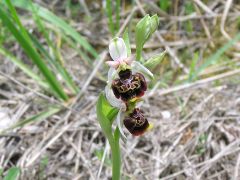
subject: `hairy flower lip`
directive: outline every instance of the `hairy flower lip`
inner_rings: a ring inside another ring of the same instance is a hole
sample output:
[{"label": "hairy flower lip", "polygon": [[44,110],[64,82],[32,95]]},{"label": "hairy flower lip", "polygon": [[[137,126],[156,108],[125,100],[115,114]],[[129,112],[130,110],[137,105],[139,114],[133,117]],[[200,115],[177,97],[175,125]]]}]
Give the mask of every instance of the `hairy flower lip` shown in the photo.
[{"label": "hairy flower lip", "polygon": [[114,94],[117,99],[121,99],[122,101],[127,102],[134,98],[138,98],[143,96],[145,91],[146,91],[147,87],[146,81],[143,75],[139,73],[132,74],[130,69],[125,71],[121,73],[123,74],[120,74],[120,78],[117,78],[112,81],[112,87],[111,85]]},{"label": "hairy flower lip", "polygon": [[138,108],[135,108],[132,113],[129,114],[123,121],[123,122],[125,126],[131,134],[135,136],[139,136],[143,134],[146,132],[150,125],[148,121],[145,117],[143,111]]}]

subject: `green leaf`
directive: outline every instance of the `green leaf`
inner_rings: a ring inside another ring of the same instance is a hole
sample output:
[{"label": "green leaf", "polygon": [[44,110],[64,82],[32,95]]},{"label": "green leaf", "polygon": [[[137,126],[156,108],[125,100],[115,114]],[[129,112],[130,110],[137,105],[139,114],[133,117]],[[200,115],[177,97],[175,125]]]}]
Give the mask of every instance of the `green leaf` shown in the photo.
[{"label": "green leaf", "polygon": [[114,138],[112,132],[111,122],[107,117],[108,113],[113,109],[109,104],[106,99],[103,93],[102,92],[99,96],[96,107],[97,114],[97,118],[105,136],[106,136],[111,146],[112,145],[114,144]]},{"label": "green leaf", "polygon": [[112,15],[113,17],[112,12],[112,1],[110,0],[106,0],[106,10],[108,18],[108,23],[109,29],[113,37],[115,33],[114,23],[113,22]]},{"label": "green leaf", "polygon": [[[96,58],[97,58],[98,55],[94,48],[90,45],[86,39],[82,36],[73,28],[65,22],[65,21],[58,17],[50,11],[45,8],[42,7],[35,3],[33,3],[34,9],[38,15],[39,16],[49,22],[56,26],[58,28],[65,32],[65,34],[66,34],[72,38],[77,42],[87,51]],[[30,4],[29,1],[30,0],[11,0],[15,7],[16,6],[20,8],[27,9],[25,10],[33,11],[33,9]]]},{"label": "green leaf", "polygon": [[212,64],[216,63],[223,54],[237,42],[240,40],[240,33],[238,33],[233,39],[229,41],[223,46],[214,53],[213,55],[206,59],[205,63],[200,66],[196,71],[194,75],[193,74],[192,78],[194,81],[200,73],[206,68]]},{"label": "green leaf", "polygon": [[23,127],[24,125],[39,121],[43,120],[55,114],[61,110],[61,108],[57,107],[50,107],[49,109],[39,113],[40,114],[35,115],[31,117],[20,121],[15,124],[9,128],[2,131],[0,131],[0,135],[1,134],[8,130],[20,127]]},{"label": "green leaf", "polygon": [[159,19],[157,15],[155,15],[151,17],[148,15],[147,15],[139,21],[136,26],[135,38],[136,44],[136,58],[139,62],[141,59],[141,55],[143,47],[146,42],[156,30],[158,27],[159,23]]},{"label": "green leaf", "polygon": [[170,8],[171,4],[171,1],[167,0],[159,0],[159,4],[161,9],[166,12],[168,12],[166,11]]},{"label": "green leaf", "polygon": [[42,158],[40,162],[39,173],[39,180],[43,180],[44,178],[44,173],[45,175],[44,171],[46,168],[49,161],[49,158],[46,156]]},{"label": "green leaf", "polygon": [[143,47],[144,44],[147,37],[149,36],[150,32],[149,21],[150,17],[151,16],[147,15],[139,21],[136,26],[135,38],[136,46],[136,59],[139,60],[141,59],[141,55]]},{"label": "green leaf", "polygon": [[123,34],[123,38],[127,49],[127,52],[128,58],[131,54],[131,50],[129,37],[128,32],[128,28],[126,28]]},{"label": "green leaf", "polygon": [[3,180],[16,180],[20,173],[20,169],[17,167],[11,167],[8,171],[6,176],[5,176]]},{"label": "green leaf", "polygon": [[150,38],[152,34],[156,31],[159,25],[159,17],[157,15],[153,15],[150,19],[150,25],[151,31],[146,41]]},{"label": "green leaf", "polygon": [[153,70],[156,66],[160,64],[164,58],[166,54],[166,51],[162,52],[162,53],[150,58],[150,59],[147,60],[144,64],[144,66],[150,70],[150,71]]},{"label": "green leaf", "polygon": [[195,51],[193,59],[191,63],[190,68],[188,80],[190,83],[192,81],[194,76],[196,76],[195,71],[196,73],[196,66],[199,58],[199,54],[200,53],[196,52]]},{"label": "green leaf", "polygon": [[28,56],[36,65],[44,76],[49,85],[53,91],[57,96],[63,100],[67,100],[69,98],[68,97],[63,90],[62,86],[59,83],[53,74],[48,68],[32,45],[31,41],[30,43],[29,40],[31,38],[25,38],[26,34],[25,34],[17,29],[19,28],[16,27],[14,22],[9,18],[9,14],[7,13],[0,7],[0,17],[2,20],[4,24],[11,32],[24,50],[25,52]]},{"label": "green leaf", "polygon": [[[104,150],[102,149],[98,150],[97,149],[94,153],[97,158],[102,161],[104,152]],[[106,156],[104,160],[104,165],[109,166],[109,167],[112,166],[112,162],[110,158],[109,160],[109,157]]]},{"label": "green leaf", "polygon": [[49,86],[46,82],[42,80],[40,76],[39,76],[35,73],[32,71],[32,69],[25,64],[24,64],[22,60],[19,59],[14,56],[8,51],[5,48],[1,47],[0,48],[0,54],[1,54],[6,57],[10,60],[25,73],[30,77],[35,80],[36,84],[37,83],[44,88],[47,89],[49,88]]},{"label": "green leaf", "polygon": [[120,27],[120,12],[121,6],[120,8],[121,2],[120,0],[116,0],[116,8],[115,6],[116,12],[116,22],[115,20],[116,28],[116,32],[118,32]]},{"label": "green leaf", "polygon": [[56,58],[52,58],[45,48],[42,45],[35,37],[30,34],[29,35],[34,45],[39,52],[41,52],[41,54],[48,63],[59,73],[65,82],[66,84],[71,90],[73,94],[76,94],[79,90],[74,83],[70,75],[66,69],[64,67],[60,61],[56,61],[58,60]]}]

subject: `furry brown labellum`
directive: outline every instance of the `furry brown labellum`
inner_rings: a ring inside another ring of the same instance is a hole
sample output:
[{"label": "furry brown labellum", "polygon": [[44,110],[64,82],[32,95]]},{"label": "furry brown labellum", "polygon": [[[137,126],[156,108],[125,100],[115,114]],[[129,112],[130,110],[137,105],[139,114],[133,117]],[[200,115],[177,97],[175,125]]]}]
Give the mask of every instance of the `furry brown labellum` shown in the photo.
[{"label": "furry brown labellum", "polygon": [[132,74],[132,71],[129,69],[125,70],[123,70],[119,72],[119,78],[113,80],[112,85],[112,89],[115,96],[119,99],[119,98],[125,102],[127,102],[132,99],[134,98],[138,98],[144,95],[145,90],[146,92],[147,86],[146,81],[144,77],[141,73],[138,73]]},{"label": "furry brown labellum", "polygon": [[128,117],[125,118],[123,122],[125,126],[128,130],[129,132],[135,136],[138,136],[143,134],[149,127],[149,123],[147,119],[145,117],[143,113],[139,108],[135,108],[132,113],[130,113]]}]

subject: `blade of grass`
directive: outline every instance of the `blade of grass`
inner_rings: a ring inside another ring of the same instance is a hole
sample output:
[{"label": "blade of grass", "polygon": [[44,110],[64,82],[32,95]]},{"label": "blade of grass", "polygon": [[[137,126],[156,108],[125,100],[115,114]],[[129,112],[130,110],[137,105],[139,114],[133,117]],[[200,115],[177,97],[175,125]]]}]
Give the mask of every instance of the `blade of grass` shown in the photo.
[{"label": "blade of grass", "polygon": [[21,31],[18,30],[15,26],[15,25],[9,17],[9,14],[7,13],[0,7],[0,17],[5,26],[8,28],[17,40],[28,56],[37,66],[46,79],[46,80],[49,84],[51,88],[56,95],[63,100],[67,100],[69,98],[68,97],[59,83],[52,73],[48,68],[43,61],[40,56],[32,46],[32,44],[23,36]]},{"label": "blade of grass", "polygon": [[88,57],[87,54],[78,47],[77,48],[73,40],[73,39],[68,38],[65,34],[61,34],[62,37],[64,41],[66,41],[71,47],[75,49],[76,53],[77,51],[81,58],[82,58],[88,62],[91,62],[92,61],[91,58]]},{"label": "blade of grass", "polygon": [[4,130],[5,131],[0,132],[0,134],[2,134],[7,131],[13,129],[25,126],[25,125],[33,123],[39,121],[43,120],[59,112],[62,109],[59,107],[51,107],[47,110],[43,111],[38,114],[26,119],[20,121],[15,124],[9,128]]},{"label": "blade of grass", "polygon": [[116,0],[116,32],[118,32],[120,27],[120,5],[121,1],[120,0]]},{"label": "blade of grass", "polygon": [[194,73],[195,73],[196,69],[196,65],[199,58],[199,54],[200,53],[196,52],[195,51],[193,59],[191,63],[190,68],[188,80],[190,82],[192,82]]},{"label": "blade of grass", "polygon": [[38,50],[40,51],[44,58],[45,59],[53,66],[56,70],[62,77],[67,85],[74,94],[75,94],[80,91],[79,90],[76,86],[72,80],[71,76],[69,74],[65,68],[60,63],[60,61],[58,61],[52,58],[47,51],[35,37],[30,34],[29,34],[31,38],[33,43]]},{"label": "blade of grass", "polygon": [[0,47],[0,53],[4,56],[8,58],[10,60],[17,66],[25,73],[30,77],[36,81],[39,85],[46,89],[49,89],[49,85],[44,81],[35,73],[25,64],[21,60],[17,58],[5,49],[2,47]]},{"label": "blade of grass", "polygon": [[27,32],[23,26],[17,14],[16,10],[12,4],[10,0],[6,0],[6,3],[10,11],[12,16],[19,28],[21,32],[25,39],[29,41],[30,44],[31,41],[27,33]]},{"label": "blade of grass", "polygon": [[128,32],[128,28],[126,28],[123,34],[123,38],[127,48],[127,52],[128,58],[131,54],[131,50],[129,37]]},{"label": "blade of grass", "polygon": [[115,35],[115,31],[114,26],[112,15],[112,1],[110,0],[106,0],[106,10],[108,18],[108,23],[109,29],[113,37]]},{"label": "blade of grass", "polygon": [[159,0],[159,5],[160,7],[163,11],[167,12],[168,10],[171,6],[171,1],[167,0]]},{"label": "blade of grass", "polygon": [[223,54],[225,52],[230,48],[238,41],[240,40],[240,33],[238,33],[233,39],[229,41],[223,46],[214,53],[213,55],[206,59],[205,63],[200,66],[195,72],[192,76],[192,79],[195,80],[200,73],[210,65],[217,62],[219,59]]},{"label": "blade of grass", "polygon": [[[74,29],[63,20],[55,15],[50,11],[40,6],[35,3],[33,3],[33,5],[39,17],[40,17],[54,25],[58,28],[62,30],[67,35],[74,39],[77,43],[78,43],[95,58],[97,58],[98,55],[95,49],[90,45],[86,39],[82,36]],[[32,12],[32,9],[30,5],[28,0],[11,0],[15,7],[16,6],[18,7]]]}]

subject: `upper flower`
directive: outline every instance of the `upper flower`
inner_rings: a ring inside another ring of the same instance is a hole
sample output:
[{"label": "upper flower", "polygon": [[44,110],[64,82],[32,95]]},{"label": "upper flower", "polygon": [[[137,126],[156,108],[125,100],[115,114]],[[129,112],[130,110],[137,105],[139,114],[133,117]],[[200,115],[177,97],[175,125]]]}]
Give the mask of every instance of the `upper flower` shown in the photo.
[{"label": "upper flower", "polygon": [[144,76],[140,73],[138,73],[132,74],[132,71],[129,69],[126,70],[122,71],[119,72],[119,78],[114,79],[111,86],[114,94],[117,99],[121,98],[124,102],[128,102],[130,100],[134,98],[138,98],[144,95],[145,90],[146,92],[147,86]]}]

